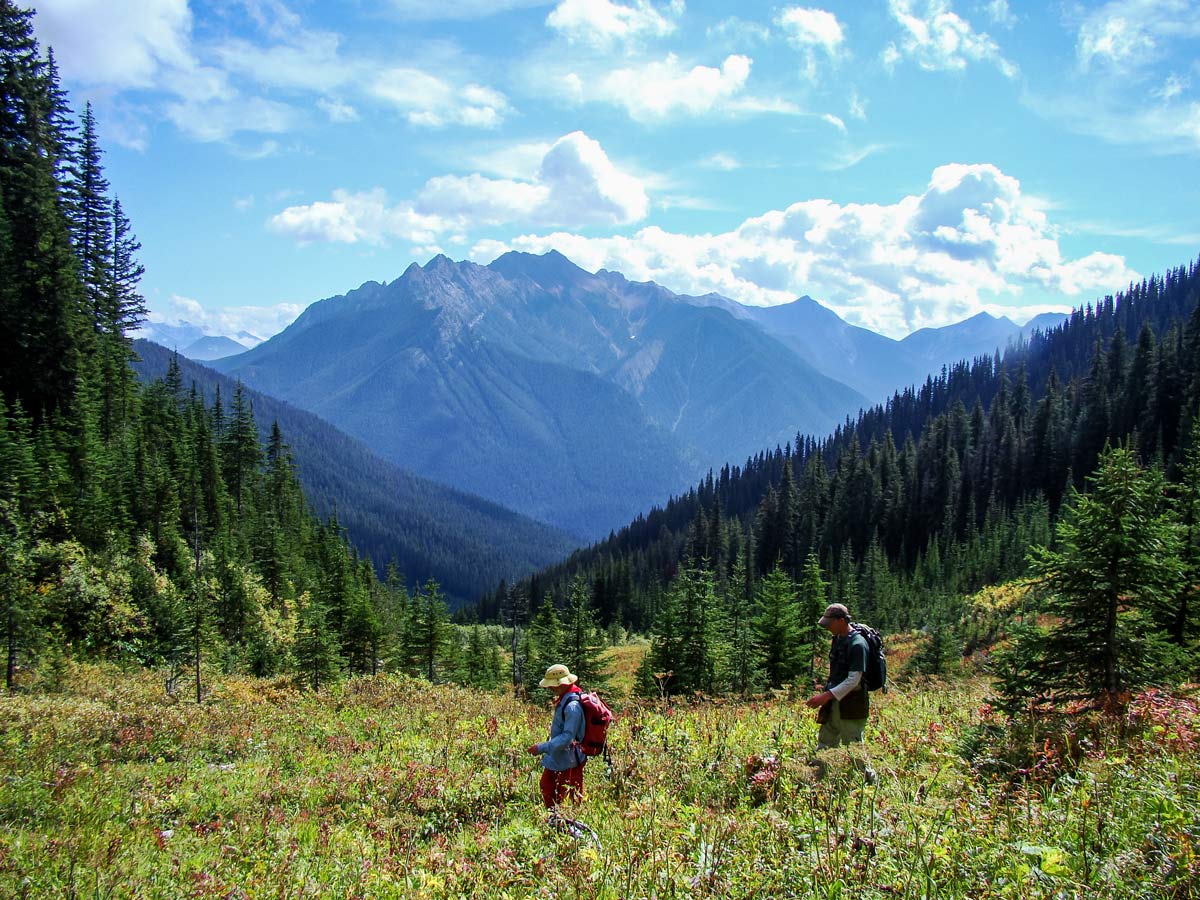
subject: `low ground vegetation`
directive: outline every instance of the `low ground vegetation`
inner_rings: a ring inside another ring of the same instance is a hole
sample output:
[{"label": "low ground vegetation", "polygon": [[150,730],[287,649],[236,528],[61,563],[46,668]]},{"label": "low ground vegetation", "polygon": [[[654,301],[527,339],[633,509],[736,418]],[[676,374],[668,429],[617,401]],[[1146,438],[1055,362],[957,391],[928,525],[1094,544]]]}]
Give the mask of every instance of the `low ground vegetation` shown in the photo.
[{"label": "low ground vegetation", "polygon": [[547,727],[546,709],[504,695],[390,675],[351,679],[320,692],[300,691],[284,680],[218,679],[203,704],[169,698],[155,676],[66,664],[61,691],[0,698],[0,895],[15,897],[750,897],[1195,897],[1200,889],[1200,721],[1195,694],[1150,692],[1132,698],[1120,715],[1098,709],[1008,721],[987,704],[987,685],[977,680],[903,679],[876,702],[868,750],[879,784],[865,786],[853,757],[836,750],[813,762],[816,723],[784,692],[751,702],[641,702],[624,706],[611,734],[612,754],[589,763],[587,800],[566,814],[589,824],[599,843],[555,832],[537,802],[536,763],[522,750]]}]

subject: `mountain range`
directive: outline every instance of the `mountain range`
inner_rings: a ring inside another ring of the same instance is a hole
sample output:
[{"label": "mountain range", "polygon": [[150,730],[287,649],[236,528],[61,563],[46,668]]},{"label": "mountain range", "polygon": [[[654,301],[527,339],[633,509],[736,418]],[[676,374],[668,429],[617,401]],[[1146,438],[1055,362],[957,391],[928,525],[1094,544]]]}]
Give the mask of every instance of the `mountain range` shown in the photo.
[{"label": "mountain range", "polygon": [[[274,398],[246,388],[264,442],[276,420],[291,450],[306,496],[318,515],[325,518],[335,513],[359,552],[371,558],[380,573],[394,560],[411,584],[436,577],[452,602],[471,601],[503,579],[512,579],[565,557],[577,543],[564,533],[480,498],[416,476],[383,459],[362,444],[316,416]],[[227,405],[237,386],[231,378],[183,358],[177,357],[185,390],[194,385],[210,403],[218,388]],[[138,357],[134,366],[143,381],[164,377],[174,353],[154,343],[139,339],[133,346]]]},{"label": "mountain range", "polygon": [[215,368],[330,421],[386,459],[424,477],[455,486],[588,540],[604,534],[690,484],[705,471],[790,441],[799,433],[825,435],[861,408],[959,358],[992,352],[1022,332],[1011,321],[983,315],[946,329],[926,329],[899,342],[848,324],[808,297],[769,310],[745,306],[718,295],[686,296],[606,270],[591,274],[553,250],[542,256],[511,252],[484,266],[437,256],[424,266],[414,264],[389,285],[369,281],[357,289],[313,304],[287,329],[247,352],[212,362]]},{"label": "mountain range", "polygon": [[184,321],[175,324],[147,321],[140,326],[135,335],[139,339],[146,340],[179,352],[183,356],[194,361],[208,361],[227,356],[239,354],[263,342],[263,338],[243,329],[231,335],[210,333],[200,326]]},{"label": "mountain range", "polygon": [[953,325],[936,328],[923,328],[897,340],[848,323],[806,295],[790,303],[772,307],[741,307],[741,312],[783,342],[822,373],[840,380],[874,402],[882,401],[903,388],[921,382],[947,364],[1003,350],[1010,342],[1029,335],[1035,330],[1046,331],[1063,323],[1067,314],[1047,313],[1036,317],[1022,327],[1006,317],[995,317],[985,312]]}]

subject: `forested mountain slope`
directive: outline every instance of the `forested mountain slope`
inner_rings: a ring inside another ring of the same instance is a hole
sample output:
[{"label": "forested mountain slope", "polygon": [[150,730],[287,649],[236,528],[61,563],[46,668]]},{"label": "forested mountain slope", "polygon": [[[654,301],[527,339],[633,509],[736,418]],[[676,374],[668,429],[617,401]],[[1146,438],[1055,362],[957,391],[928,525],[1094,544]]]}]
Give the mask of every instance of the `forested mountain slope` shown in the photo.
[{"label": "forested mountain slope", "polygon": [[[1046,542],[1068,489],[1083,486],[1106,442],[1132,441],[1144,460],[1162,460],[1171,472],[1186,447],[1186,434],[1200,407],[1200,267],[1192,262],[1075,311],[1065,323],[996,354],[961,362],[872,408],[820,441],[798,435],[794,444],[757,453],[740,466],[727,466],[602,541],[518,586],[535,609],[544,595],[565,596],[572,578],[583,577],[602,616],[641,628],[653,624],[662,596],[688,558],[702,565],[730,592],[738,582],[751,587],[778,563],[786,575],[798,582],[812,553],[830,584],[830,597],[851,602],[861,613],[890,628],[929,624],[941,599],[1021,573],[1030,543]],[[485,617],[497,608],[501,598],[491,596],[480,607]]]},{"label": "forested mountain slope", "polygon": [[[574,545],[564,533],[481,499],[415,476],[374,454],[367,447],[315,416],[269,396],[246,389],[264,440],[269,436],[272,422],[278,422],[290,447],[301,484],[316,513],[324,518],[335,513],[354,545],[373,562],[381,574],[393,561],[410,583],[422,583],[433,577],[442,585],[453,604],[477,596],[501,579],[511,579],[564,558]],[[227,401],[234,396],[235,381],[147,341],[137,341],[133,346],[139,358],[134,365],[143,380],[165,378],[171,359],[176,358],[184,385],[196,384],[209,404],[219,393]]]},{"label": "forested mountain slope", "polygon": [[681,488],[707,467],[785,438],[790,428],[826,431],[862,405],[862,396],[819,373],[765,332],[706,299],[680,297],[658,286],[633,284],[613,272],[588,273],[553,251],[541,257],[509,252],[487,267],[437,257],[423,267],[414,265],[391,284],[368,283],[353,292],[313,304],[288,329],[253,350],[215,364],[247,384],[321,415],[394,462],[422,475],[465,490],[592,538]]}]

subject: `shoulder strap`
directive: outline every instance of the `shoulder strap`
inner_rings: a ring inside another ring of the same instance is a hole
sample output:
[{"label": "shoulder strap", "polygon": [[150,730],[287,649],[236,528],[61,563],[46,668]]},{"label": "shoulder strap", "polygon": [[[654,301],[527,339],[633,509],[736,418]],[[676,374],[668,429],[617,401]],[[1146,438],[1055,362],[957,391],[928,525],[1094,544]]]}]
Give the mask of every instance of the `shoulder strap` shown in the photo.
[{"label": "shoulder strap", "polygon": [[[583,708],[581,692],[571,692],[563,696],[565,702],[567,698],[572,698],[580,707],[582,719],[583,732],[577,736],[576,741],[581,741],[586,733],[587,723],[586,712]],[[563,707],[563,719],[565,724],[566,704]]]}]

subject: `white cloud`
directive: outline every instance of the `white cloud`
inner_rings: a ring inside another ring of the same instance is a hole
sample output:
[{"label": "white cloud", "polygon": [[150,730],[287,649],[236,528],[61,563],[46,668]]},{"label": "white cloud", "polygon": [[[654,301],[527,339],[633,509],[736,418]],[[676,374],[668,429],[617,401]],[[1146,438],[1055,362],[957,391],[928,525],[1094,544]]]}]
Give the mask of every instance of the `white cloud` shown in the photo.
[{"label": "white cloud", "polygon": [[784,302],[806,293],[820,298],[850,321],[896,336],[920,327],[947,324],[1000,303],[1008,308],[1045,303],[1089,291],[1110,291],[1137,277],[1120,257],[1096,253],[1077,259],[1063,258],[1055,230],[1037,202],[1022,194],[1019,182],[991,165],[953,165],[935,170],[925,191],[888,205],[838,203],[820,199],[801,202],[748,219],[729,233],[694,235],[672,233],[652,225],[628,237],[589,238],[573,233],[527,234],[506,243],[481,241],[472,250],[472,257],[483,263],[509,248],[539,252],[556,248],[587,269],[612,268],[635,280],[651,279],[681,293],[717,292],[745,302],[767,305]]},{"label": "white cloud", "polygon": [[483,19],[509,10],[550,6],[554,0],[453,0],[449,3],[444,0],[387,0],[387,5],[402,19],[416,21],[463,20]]},{"label": "white cloud", "polygon": [[557,84],[560,93],[577,102],[596,101],[623,107],[631,118],[640,121],[655,121],[678,115],[698,116],[716,112],[796,111],[785,101],[761,101],[744,93],[753,60],[743,55],[729,55],[718,68],[700,65],[688,68],[672,53],[662,61],[581,74],[573,71],[558,77]]},{"label": "white cloud", "polygon": [[1076,52],[1081,66],[1086,70],[1094,63],[1100,63],[1118,72],[1124,72],[1152,66],[1159,62],[1166,45],[1178,40],[1200,37],[1200,4],[1190,0],[1115,0],[1091,12],[1082,22],[1076,42]]},{"label": "white cloud", "polygon": [[288,42],[264,47],[242,39],[229,40],[216,47],[215,56],[225,71],[242,75],[262,86],[312,91],[323,93],[339,89],[356,78],[355,68],[339,56],[340,36],[329,32],[300,31],[289,36]]},{"label": "white cloud", "polygon": [[848,147],[835,154],[823,167],[829,171],[841,171],[851,168],[871,156],[889,148],[886,144],[872,144],[860,147]]},{"label": "white cloud", "polygon": [[791,42],[797,46],[808,48],[820,48],[831,57],[837,55],[844,41],[843,28],[835,15],[825,10],[800,7],[787,7],[779,14],[777,21]]},{"label": "white cloud", "polygon": [[802,65],[800,74],[809,81],[816,80],[818,67],[817,57],[820,50],[830,60],[838,60],[845,38],[844,31],[836,16],[825,10],[801,7],[787,7],[779,15],[776,21],[787,36],[789,41],[800,50]]},{"label": "white cloud", "polygon": [[892,68],[904,57],[910,58],[925,70],[963,71],[970,63],[991,62],[1007,77],[1015,78],[1018,73],[1016,66],[1005,59],[995,41],[985,33],[976,33],[970,24],[953,12],[949,0],[924,0],[924,12],[919,14],[912,7],[921,0],[889,0],[889,10],[903,30],[899,45],[893,43],[886,48],[882,58],[885,66]]},{"label": "white cloud", "polygon": [[985,7],[985,10],[988,16],[993,22],[1002,27],[1011,29],[1017,24],[1017,17],[1010,11],[1008,0],[989,0]]},{"label": "white cloud", "polygon": [[144,88],[153,85],[161,70],[168,67],[189,68],[192,64],[189,48],[192,19],[187,0],[36,0],[35,32],[42,43],[53,47],[64,78],[90,85],[120,88]]},{"label": "white cloud", "polygon": [[860,96],[856,87],[852,87],[850,96],[848,102],[848,109],[850,117],[860,120],[865,121],[867,117],[866,110],[866,101]]},{"label": "white cloud", "polygon": [[234,95],[228,98],[209,101],[181,100],[167,104],[166,117],[183,133],[196,140],[205,142],[225,141],[242,132],[278,134],[292,130],[301,119],[300,113],[288,105],[260,97],[242,97]]},{"label": "white cloud", "polygon": [[1086,86],[1084,92],[1044,95],[1028,94],[1023,101],[1045,118],[1084,134],[1090,135],[1112,144],[1138,146],[1153,154],[1200,153],[1200,102],[1186,96],[1181,91],[1156,103],[1147,102],[1145,93],[1132,100],[1133,93],[1119,76],[1116,85]]},{"label": "white cloud", "polygon": [[[633,5],[624,5],[607,0],[561,0],[546,18],[546,25],[564,35],[568,40],[604,48],[616,42],[627,41],[645,36],[660,37],[673,33],[676,24],[644,0],[634,0]],[[675,0],[668,8],[668,13],[677,16],[684,9],[681,0]]]},{"label": "white cloud", "polygon": [[474,173],[466,176],[445,175],[432,178],[425,185],[417,199],[417,206],[420,210],[442,217],[459,219],[480,225],[493,225],[519,220],[528,220],[536,210],[544,206],[551,190],[545,185],[505,179],[493,179]]},{"label": "white cloud", "polygon": [[321,97],[317,100],[316,104],[318,108],[325,112],[331,122],[342,123],[357,121],[359,117],[357,110],[352,106],[339,100]]},{"label": "white cloud", "polygon": [[265,159],[278,155],[282,148],[278,141],[272,140],[265,140],[253,146],[232,146],[229,151],[239,158],[250,161]]},{"label": "white cloud", "polygon": [[727,153],[719,152],[711,155],[701,160],[701,165],[707,168],[717,169],[723,171],[733,171],[741,168],[741,164],[736,157]]},{"label": "white cloud", "polygon": [[734,17],[729,17],[722,20],[715,25],[706,28],[706,38],[710,41],[722,41],[728,46],[743,48],[747,45],[768,42],[771,37],[770,29],[764,25]]},{"label": "white cloud", "polygon": [[402,111],[412,125],[437,128],[452,125],[486,128],[492,128],[499,125],[509,110],[509,105],[504,95],[490,88],[472,83],[456,85],[416,68],[397,67],[380,72],[369,86],[370,94]]},{"label": "white cloud", "polygon": [[161,308],[151,308],[147,319],[152,324],[174,326],[188,324],[198,327],[204,334],[236,336],[241,332],[246,332],[259,338],[266,339],[281,331],[299,316],[305,307],[301,304],[284,302],[265,306],[207,307],[194,299],[179,295],[171,295]]},{"label": "white cloud", "polygon": [[1075,48],[1079,72],[1076,78],[1045,92],[1027,91],[1022,100],[1046,119],[1113,144],[1138,146],[1155,155],[1200,152],[1200,105],[1188,70],[1197,71],[1195,38],[1200,37],[1200,3],[1195,0],[1118,0],[1089,11],[1080,21]]},{"label": "white cloud", "polygon": [[571,132],[547,146],[534,174],[527,179],[492,178],[478,173],[466,175],[440,175],[427,181],[414,201],[391,204],[383,188],[357,193],[336,190],[332,199],[288,207],[271,218],[268,228],[302,242],[320,241],[341,244],[383,244],[395,238],[433,246],[439,239],[462,240],[470,228],[522,221],[543,226],[632,223],[646,218],[650,203],[641,181],[615,167],[600,144],[582,132]]},{"label": "white cloud", "polygon": [[471,156],[468,160],[468,166],[478,171],[505,178],[529,181],[535,178],[543,158],[553,145],[553,142],[535,141],[497,146]]},{"label": "white cloud", "polygon": [[646,192],[641,182],[614,166],[598,142],[577,131],[560,138],[543,158],[537,180],[550,190],[546,205],[538,214],[547,221],[565,223],[576,221],[583,223],[597,222],[623,224],[634,222],[645,218],[649,204]]},{"label": "white cloud", "polygon": [[[412,65],[390,67],[368,57],[349,57],[343,51],[341,34],[304,28],[302,19],[281,0],[244,0],[231,6],[224,16],[242,27],[237,36],[195,36],[187,0],[41,0],[35,21],[42,41],[55,45],[63,78],[108,90],[105,113],[122,106],[127,115],[112,137],[127,146],[145,150],[150,120],[160,116],[197,141],[225,141],[242,132],[276,134],[296,129],[313,119],[300,113],[297,95],[305,95],[303,106],[314,103],[331,122],[351,122],[360,114],[351,101],[384,104],[401,110],[410,125],[436,128],[454,125],[494,129],[511,110],[504,94],[462,75],[456,49],[449,45],[428,44],[424,68]],[[120,91],[142,90],[135,121]]]},{"label": "white cloud", "polygon": [[268,220],[268,229],[303,243],[317,242],[382,245],[393,237],[418,243],[433,243],[449,226],[442,219],[417,213],[408,202],[391,206],[386,193],[381,187],[373,190],[354,193],[342,190],[334,191],[332,200],[288,207]]},{"label": "white cloud", "polygon": [[438,176],[427,181],[415,200],[391,204],[382,189],[357,193],[336,190],[332,200],[288,207],[269,220],[269,229],[302,242],[385,243],[393,237],[430,246],[442,238],[460,241],[471,227],[519,222],[548,226],[620,225],[643,220],[649,211],[649,198],[641,181],[615,167],[599,143],[578,131],[560,137],[544,151],[536,172],[529,179],[493,178],[480,174]]}]

